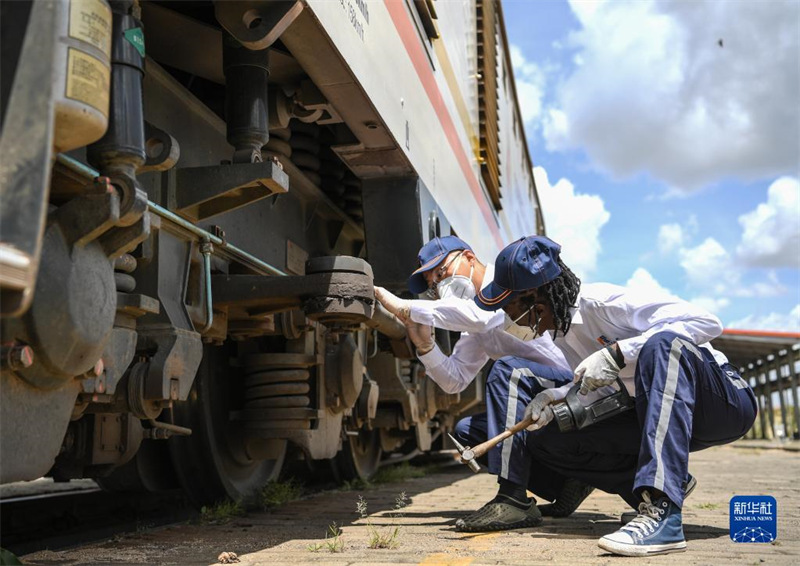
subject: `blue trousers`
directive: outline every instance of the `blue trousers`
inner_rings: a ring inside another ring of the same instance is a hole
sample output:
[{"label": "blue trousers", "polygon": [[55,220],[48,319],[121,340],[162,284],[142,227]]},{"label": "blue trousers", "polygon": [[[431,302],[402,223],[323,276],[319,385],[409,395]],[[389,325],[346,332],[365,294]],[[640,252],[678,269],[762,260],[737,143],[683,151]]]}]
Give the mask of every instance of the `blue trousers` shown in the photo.
[{"label": "blue trousers", "polygon": [[[454,435],[463,445],[475,446],[498,434],[522,420],[525,409],[535,395],[547,388],[557,387],[570,382],[573,376],[571,371],[542,365],[522,358],[509,356],[496,361],[489,373],[486,384],[486,396],[487,412],[462,419],[456,424]],[[525,437],[527,432],[523,431],[497,445],[487,453],[489,473],[519,485],[527,487],[532,463],[525,450]]]},{"label": "blue trousers", "polygon": [[635,409],[578,431],[561,434],[554,423],[528,436],[527,447],[531,456],[557,473],[576,478],[605,491],[620,495],[635,508],[642,490],[654,488],[663,491],[678,507],[682,506],[684,485],[688,477],[689,452],[731,442],[743,436],[753,424],[757,411],[755,396],[749,386],[729,364],[718,365],[709,351],[698,347],[688,339],[671,332],[662,332],[652,336],[640,351],[635,374],[636,395]]}]

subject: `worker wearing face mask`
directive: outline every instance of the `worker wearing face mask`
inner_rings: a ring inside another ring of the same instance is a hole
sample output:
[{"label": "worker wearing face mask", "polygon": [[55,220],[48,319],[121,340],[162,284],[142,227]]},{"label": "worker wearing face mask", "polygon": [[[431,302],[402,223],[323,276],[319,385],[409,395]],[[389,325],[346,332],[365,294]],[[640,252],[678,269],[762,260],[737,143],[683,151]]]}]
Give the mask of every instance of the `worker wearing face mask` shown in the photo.
[{"label": "worker wearing face mask", "polygon": [[563,415],[563,406],[554,406],[566,393],[565,389],[549,389],[536,396],[527,409],[540,430],[527,436],[527,446],[532,456],[554,471],[617,494],[638,509],[638,515],[616,532],[604,536],[597,542],[605,551],[631,557],[686,550],[682,526],[682,504],[696,483],[688,471],[689,452],[732,442],[746,434],[756,418],[757,402],[750,387],[723,355],[707,343],[722,332],[721,321],[708,312],[673,296],[639,292],[606,283],[583,284],[560,259],[560,245],[542,236],[530,236],[510,244],[499,254],[493,283],[482,288],[474,302],[486,311],[502,310],[539,333],[550,332],[557,347],[565,354],[579,383],[579,397],[621,381],[635,399],[634,407],[581,429],[562,433],[552,420],[556,411]]},{"label": "worker wearing face mask", "polygon": [[[418,257],[420,267],[408,279],[408,288],[413,294],[426,296],[429,300],[403,300],[379,286],[375,290],[376,298],[390,311],[406,322],[408,332],[428,375],[447,393],[456,393],[465,389],[490,359],[496,360],[486,381],[487,413],[464,418],[456,424],[455,435],[462,444],[473,446],[494,436],[523,418],[526,405],[541,391],[567,383],[573,378],[564,357],[548,337],[535,339],[531,328],[517,325],[501,313],[488,313],[478,308],[472,300],[479,289],[493,281],[494,266],[482,264],[467,243],[454,236],[433,239],[421,248]],[[531,527],[540,524],[542,515],[568,516],[592,490],[584,484],[552,473],[546,478],[530,472],[535,465],[525,453],[524,434],[518,434],[502,443],[488,453],[489,472],[498,476],[498,494],[482,508],[457,522],[456,529],[462,531],[484,531]],[[450,356],[445,355],[436,344],[432,335],[432,326],[462,333]],[[543,498],[556,501],[539,509],[534,501],[527,497],[526,487]]]}]

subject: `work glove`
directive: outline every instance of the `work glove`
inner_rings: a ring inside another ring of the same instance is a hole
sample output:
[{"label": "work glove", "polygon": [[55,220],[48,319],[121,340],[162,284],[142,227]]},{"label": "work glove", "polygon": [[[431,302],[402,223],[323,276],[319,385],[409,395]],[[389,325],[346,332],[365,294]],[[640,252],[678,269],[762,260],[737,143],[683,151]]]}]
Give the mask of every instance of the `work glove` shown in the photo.
[{"label": "work glove", "polygon": [[617,378],[621,369],[607,348],[604,348],[595,352],[583,360],[577,367],[574,374],[576,382],[581,381],[580,395],[585,395],[589,392],[605,386],[613,385]]},{"label": "work glove", "polygon": [[384,288],[375,285],[374,290],[375,298],[391,313],[399,318],[403,322],[409,321],[410,313],[411,301],[400,298]]},{"label": "work glove", "polygon": [[558,400],[554,390],[546,389],[536,395],[532,401],[526,407],[523,419],[531,418],[534,422],[525,429],[531,431],[539,430],[545,426],[553,419],[554,415],[552,408],[552,404]]},{"label": "work glove", "polygon": [[405,322],[408,335],[411,341],[417,349],[417,353],[421,355],[426,354],[432,350],[435,344],[433,333],[433,326],[417,323],[409,320]]}]

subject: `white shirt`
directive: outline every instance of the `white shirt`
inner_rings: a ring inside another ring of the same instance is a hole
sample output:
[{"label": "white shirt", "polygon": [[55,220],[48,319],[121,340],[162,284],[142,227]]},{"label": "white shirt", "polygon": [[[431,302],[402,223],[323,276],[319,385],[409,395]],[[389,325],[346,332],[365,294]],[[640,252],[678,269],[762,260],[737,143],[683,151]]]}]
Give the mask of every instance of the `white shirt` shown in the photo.
[{"label": "white shirt", "polygon": [[[430,352],[418,357],[425,366],[427,374],[447,393],[457,393],[464,390],[475,377],[488,360],[509,356],[516,356],[546,365],[569,369],[566,359],[547,334],[534,340],[522,341],[503,330],[505,323],[505,313],[501,310],[490,312],[481,309],[470,299],[448,298],[435,301],[414,300],[410,309],[410,318],[415,322],[462,333],[450,356],[446,356],[436,344]],[[493,279],[494,268],[490,263],[486,268],[481,287],[487,286]]]},{"label": "white shirt", "polygon": [[633,379],[639,352],[649,337],[659,332],[670,331],[687,337],[696,344],[709,350],[720,366],[728,361],[722,353],[713,349],[708,342],[722,333],[722,325],[719,319],[707,311],[673,296],[636,291],[607,283],[583,284],[577,300],[577,307],[573,309],[572,323],[565,337],[560,332],[554,343],[562,351],[573,371],[581,361],[607,344],[617,342],[626,364],[619,374],[631,394],[635,394]]}]

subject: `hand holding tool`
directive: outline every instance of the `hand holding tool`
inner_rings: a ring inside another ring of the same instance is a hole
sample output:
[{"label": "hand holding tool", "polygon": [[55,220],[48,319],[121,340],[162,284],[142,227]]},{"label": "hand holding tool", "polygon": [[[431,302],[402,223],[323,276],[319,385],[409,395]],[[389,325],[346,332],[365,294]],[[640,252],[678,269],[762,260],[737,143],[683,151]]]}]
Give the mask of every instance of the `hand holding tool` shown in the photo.
[{"label": "hand holding tool", "polygon": [[525,429],[533,423],[532,418],[525,418],[508,429],[488,440],[472,448],[462,446],[450,435],[461,455],[461,461],[469,466],[475,473],[481,469],[475,460],[486,453],[495,446],[504,440]]}]

